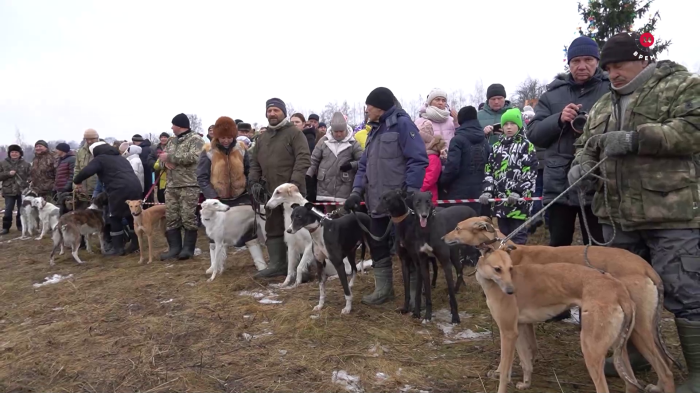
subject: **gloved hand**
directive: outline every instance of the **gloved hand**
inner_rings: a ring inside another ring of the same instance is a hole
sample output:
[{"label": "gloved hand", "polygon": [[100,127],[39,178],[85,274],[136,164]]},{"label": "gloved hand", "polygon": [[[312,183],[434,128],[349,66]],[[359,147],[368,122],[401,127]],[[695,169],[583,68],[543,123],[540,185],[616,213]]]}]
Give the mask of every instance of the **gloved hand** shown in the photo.
[{"label": "gloved hand", "polygon": [[638,132],[618,131],[611,131],[604,134],[600,138],[599,144],[603,148],[605,155],[613,157],[618,156],[623,156],[629,154],[636,154],[638,149]]},{"label": "gloved hand", "polygon": [[[580,164],[575,164],[577,165],[572,166],[568,173],[567,177],[569,182],[569,185],[574,184],[578,180],[585,174],[589,171],[588,167],[582,168]],[[582,180],[578,183],[578,188],[579,188],[585,191],[591,188],[593,183],[590,177]]]},{"label": "gloved hand", "polygon": [[352,170],[352,164],[349,162],[343,164],[339,167],[340,171],[344,172],[348,172],[348,171]]},{"label": "gloved hand", "polygon": [[491,202],[488,200],[493,198],[491,194],[489,193],[483,193],[479,198],[479,203],[486,205],[487,205]]},{"label": "gloved hand", "polygon": [[362,201],[362,197],[359,193],[355,192],[352,192],[349,197],[345,200],[344,205],[345,210],[349,212],[349,211],[353,211],[359,206]]},{"label": "gloved hand", "polygon": [[512,192],[511,192],[506,201],[509,204],[514,204],[518,203],[520,198],[521,198],[519,194]]}]

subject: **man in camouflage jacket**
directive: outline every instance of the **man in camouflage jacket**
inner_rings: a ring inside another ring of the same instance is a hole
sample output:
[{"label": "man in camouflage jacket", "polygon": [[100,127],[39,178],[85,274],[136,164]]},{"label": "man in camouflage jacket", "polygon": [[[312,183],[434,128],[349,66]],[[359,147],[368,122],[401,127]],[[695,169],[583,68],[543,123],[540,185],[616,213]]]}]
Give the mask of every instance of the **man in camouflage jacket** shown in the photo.
[{"label": "man in camouflage jacket", "polygon": [[22,202],[22,192],[27,188],[30,174],[30,164],[23,159],[24,152],[20,146],[14,144],[9,146],[7,150],[9,156],[4,160],[0,162],[0,182],[2,185],[2,194],[5,201],[5,208],[0,235],[4,235],[8,233],[12,223],[12,215],[16,205],[17,210],[16,221],[17,230],[21,231],[22,226],[20,216],[20,210]]},{"label": "man in camouflage jacket", "polygon": [[[93,144],[101,140],[97,132],[93,129],[89,129],[84,132],[84,143],[76,153],[76,160],[74,170],[74,176],[75,176],[86,167],[93,158],[90,152],[89,147]],[[76,192],[80,194],[85,198],[89,199],[92,196],[97,184],[97,176],[93,175],[86,180],[75,189]]]},{"label": "man in camouflage jacket", "polygon": [[[159,158],[160,162],[164,163],[167,179],[165,195],[166,211],[166,237],[169,247],[169,251],[161,255],[161,260],[176,258],[183,260],[191,258],[194,254],[198,231],[196,212],[200,190],[197,179],[196,169],[204,143],[203,139],[197,134],[191,131],[189,120],[186,115],[181,113],[174,117],[172,121],[172,127],[175,137],[170,138]],[[181,233],[183,227],[185,231],[184,242]]]},{"label": "man in camouflage jacket", "polygon": [[35,154],[33,159],[30,173],[31,187],[37,194],[49,202],[53,202],[53,194],[56,170],[56,159],[53,153],[49,150],[47,142],[40,140],[35,143]]},{"label": "man in camouflage jacket", "polygon": [[[599,161],[606,158],[598,173],[607,180],[607,191],[599,181],[593,203],[593,211],[602,223],[605,241],[612,241],[612,246],[627,249],[647,259],[663,279],[665,294],[664,306],[675,315],[681,343],[691,376],[690,381],[676,392],[700,392],[700,216],[700,200],[698,180],[700,176],[700,77],[690,73],[682,66],[670,61],[655,62],[639,43],[639,36],[622,33],[611,38],[602,50],[601,66],[609,72],[611,91],[600,98],[591,110],[582,136],[578,141],[577,165],[568,173],[570,183],[577,180]],[[589,177],[581,182],[590,182],[596,180]]]}]

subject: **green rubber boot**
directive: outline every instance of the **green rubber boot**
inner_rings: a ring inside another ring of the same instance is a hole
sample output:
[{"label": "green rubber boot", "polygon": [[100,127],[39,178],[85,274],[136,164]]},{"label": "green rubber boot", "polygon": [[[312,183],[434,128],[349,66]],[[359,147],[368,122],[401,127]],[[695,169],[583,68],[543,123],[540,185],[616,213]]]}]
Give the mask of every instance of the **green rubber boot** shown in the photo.
[{"label": "green rubber boot", "polygon": [[375,280],[375,289],[373,293],[363,297],[361,303],[369,305],[379,305],[394,299],[393,280],[393,273],[391,261],[391,258],[386,258],[375,262],[374,270]]},{"label": "green rubber boot", "polygon": [[681,318],[676,318],[676,325],[682,350],[686,363],[689,375],[685,383],[676,389],[676,393],[700,393],[700,321],[692,321]]},{"label": "green rubber boot", "polygon": [[256,273],[255,277],[269,278],[272,277],[286,276],[287,272],[287,246],[284,240],[284,237],[275,237],[273,238],[268,238],[266,244],[269,256],[269,264],[266,268]]}]

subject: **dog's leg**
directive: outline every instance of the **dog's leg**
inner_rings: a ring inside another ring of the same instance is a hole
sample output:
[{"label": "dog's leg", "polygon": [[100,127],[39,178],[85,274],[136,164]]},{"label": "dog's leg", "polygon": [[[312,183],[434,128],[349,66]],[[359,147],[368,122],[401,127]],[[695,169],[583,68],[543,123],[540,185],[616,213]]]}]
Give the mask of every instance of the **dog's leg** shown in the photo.
[{"label": "dog's leg", "polygon": [[[649,321],[642,321],[636,317],[633,331],[631,333],[630,340],[642,356],[650,363],[658,378],[656,386],[651,384],[647,385],[645,391],[652,393],[672,392],[675,391],[675,384],[673,375],[666,357],[656,343],[654,336],[656,334],[653,327],[649,327]],[[642,308],[637,304],[637,309]]]},{"label": "dog's leg", "polygon": [[105,246],[104,235],[102,230],[99,230],[97,234],[100,245],[100,250],[101,254],[104,254],[105,252]]},{"label": "dog's leg", "polygon": [[432,265],[433,269],[433,274],[431,286],[433,289],[436,288],[436,284],[438,273],[438,268],[436,258],[430,258],[430,261]]},{"label": "dog's leg", "polygon": [[[419,257],[421,261],[420,262],[421,268],[423,269],[422,273],[424,277],[423,284],[423,288],[425,292],[426,307],[425,312],[422,323],[426,324],[432,321],[432,289],[431,284],[429,278],[430,278],[429,263],[428,257],[421,253]],[[421,290],[417,288],[417,291]],[[453,318],[454,321],[454,315]]]},{"label": "dog's leg", "polygon": [[498,393],[507,393],[508,384],[511,380],[512,364],[514,359],[516,347],[516,343],[518,339],[518,308],[514,297],[508,298],[502,296],[498,299],[495,299],[493,308],[489,305],[492,315],[496,321],[500,332],[501,348],[500,362],[497,370],[488,372],[489,378],[499,378],[499,383]]},{"label": "dog's leg", "polygon": [[[605,307],[589,306],[584,303],[580,306],[581,314],[585,314],[585,318],[582,318],[581,333],[580,332],[581,347],[585,363],[590,376],[595,386],[597,392],[610,392],[604,374],[604,362],[608,351],[619,336],[622,326],[624,316],[622,311],[617,305],[617,312],[611,312],[611,307]],[[624,359],[628,361],[625,344],[623,348]]]},{"label": "dog's leg", "polygon": [[533,370],[533,359],[536,352],[536,342],[534,328],[532,324],[519,324],[518,329],[519,333],[516,342],[516,349],[519,357],[523,375],[523,381],[516,384],[516,388],[520,390],[527,389],[531,386],[531,378]]},{"label": "dog's leg", "polygon": [[227,257],[227,250],[228,248],[226,244],[222,244],[220,253],[217,257],[218,262],[219,260],[218,266],[217,264],[218,268],[219,275],[223,274]]},{"label": "dog's leg", "polygon": [[[326,294],[325,291],[325,285],[328,278],[322,265],[318,268],[319,272],[319,301],[318,305],[314,307],[313,311],[319,311],[323,308],[325,301]],[[317,261],[318,264],[322,263]]]},{"label": "dog's leg", "polygon": [[[153,250],[152,241],[152,237],[153,233],[149,233],[151,234],[147,234],[148,250],[148,260],[147,264],[150,264],[152,261],[152,248]],[[139,241],[140,253],[142,259],[143,257],[143,252],[142,239],[143,235],[142,233],[139,237]]]},{"label": "dog's leg", "polygon": [[402,274],[403,281],[404,287],[404,307],[399,311],[403,314],[410,312],[410,272],[405,248],[398,246],[397,253],[401,262]]},{"label": "dog's leg", "polygon": [[[357,267],[355,263],[355,258],[356,250],[357,249],[353,250],[348,254],[347,259],[350,264],[351,270],[351,276],[349,282],[349,287],[352,288],[356,277],[357,275]],[[343,270],[345,270],[345,266],[343,266]]]},{"label": "dog's leg", "polygon": [[213,271],[211,273],[211,277],[207,280],[210,282],[214,280],[216,276],[219,272],[219,264],[224,263],[221,259],[222,246],[223,247],[225,246],[219,242],[215,243],[214,258],[212,262],[214,265]]},{"label": "dog's leg", "polygon": [[[135,229],[134,234],[137,238],[138,243],[139,247],[139,264],[142,264],[144,259],[145,250],[143,242],[143,232],[140,230],[136,230],[136,228],[133,229]],[[149,247],[149,258],[147,263],[151,263],[152,261],[151,246],[151,240],[149,235],[148,239]]]},{"label": "dog's leg", "polygon": [[[423,280],[428,278],[424,278],[424,271],[421,265],[421,258],[415,254],[413,254],[412,262],[414,265],[414,272],[417,276],[416,280],[417,282],[415,292],[413,295],[414,297],[414,309],[412,315],[413,318],[421,318],[421,305],[423,297]],[[410,282],[409,285],[410,288]]]},{"label": "dog's leg", "polygon": [[210,266],[205,272],[205,274],[210,274],[215,270],[216,262],[216,258],[217,256],[215,250],[216,252],[216,247],[215,243],[211,243],[209,244],[210,250]]},{"label": "dog's leg", "polygon": [[90,244],[90,240],[89,242],[90,237],[89,233],[88,235],[85,235],[85,241],[86,249],[88,253],[93,254],[92,246]]},{"label": "dog's leg", "polygon": [[[343,264],[342,254],[339,258],[336,254],[335,256],[330,257],[333,264],[336,268],[338,275],[340,281],[343,289],[346,302],[345,306],[342,310],[341,314],[349,314],[352,308],[352,294],[346,273]],[[354,271],[353,274],[353,279],[354,277]]]},{"label": "dog's leg", "polygon": [[49,225],[49,217],[48,217],[43,221],[42,222],[42,229],[39,236],[35,239],[38,240],[42,240],[42,239],[46,233]]},{"label": "dog's leg", "polygon": [[[80,244],[79,245],[79,241],[77,245],[75,243],[71,245],[71,253],[74,259],[78,264],[82,264],[84,263],[79,257],[78,253]],[[87,245],[87,241],[86,239],[86,243]]]},{"label": "dog's leg", "polygon": [[460,319],[458,311],[458,307],[455,292],[455,285],[452,273],[452,264],[451,262],[449,248],[440,246],[435,250],[436,256],[442,266],[447,284],[448,290],[449,300],[452,317],[451,323],[455,324],[460,323]]},{"label": "dog's leg", "polygon": [[[309,269],[314,259],[312,244],[309,244],[305,249],[301,259],[299,263],[296,268],[296,274],[295,283],[292,287],[293,289],[302,283],[303,273]],[[340,269],[345,273],[345,268],[341,260],[341,265]]]},{"label": "dog's leg", "polygon": [[287,275],[283,283],[279,285],[280,288],[284,288],[290,285],[293,279],[295,279],[295,274],[297,265],[299,262],[299,253],[296,247],[289,247],[289,243],[287,243],[288,248],[287,252],[288,266]]}]

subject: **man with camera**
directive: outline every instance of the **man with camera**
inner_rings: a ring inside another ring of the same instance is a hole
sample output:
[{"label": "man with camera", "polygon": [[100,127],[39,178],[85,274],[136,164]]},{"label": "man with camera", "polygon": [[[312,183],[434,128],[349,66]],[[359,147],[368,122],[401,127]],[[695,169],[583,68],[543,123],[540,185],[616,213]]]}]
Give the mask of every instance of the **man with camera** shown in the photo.
[{"label": "man with camera", "polygon": [[[569,47],[567,55],[569,64],[570,73],[558,75],[554,81],[548,85],[547,90],[540,98],[535,108],[535,116],[527,126],[526,135],[535,146],[546,149],[545,156],[543,204],[548,204],[569,186],[567,175],[575,154],[574,143],[581,134],[586,120],[585,112],[589,110],[599,98],[608,92],[610,84],[608,77],[598,68],[600,55],[597,43],[588,37],[582,36],[575,39]],[[550,246],[566,246],[572,244],[576,219],[578,215],[584,243],[587,244],[589,235],[584,225],[579,200],[578,190],[573,189],[548,209],[550,225]],[[585,197],[585,213],[589,228],[594,239],[602,241],[602,229],[590,207],[593,193],[589,192]]]}]

